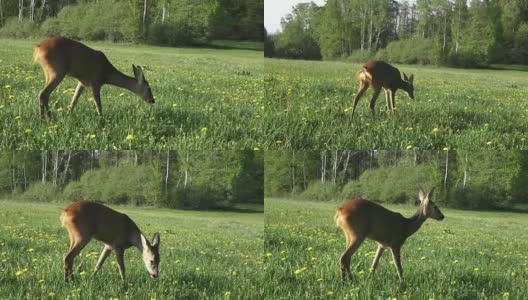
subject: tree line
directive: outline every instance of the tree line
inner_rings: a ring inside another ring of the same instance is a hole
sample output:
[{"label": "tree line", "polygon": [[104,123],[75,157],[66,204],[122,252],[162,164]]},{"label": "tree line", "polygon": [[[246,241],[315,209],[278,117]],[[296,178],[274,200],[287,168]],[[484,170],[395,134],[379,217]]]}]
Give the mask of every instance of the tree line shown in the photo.
[{"label": "tree line", "polygon": [[313,3],[301,3],[295,6],[292,12],[282,20],[282,32],[270,35],[266,34],[265,43],[265,56],[270,57],[280,57],[300,59],[324,59],[347,58],[353,61],[363,62],[372,58],[387,60],[392,62],[446,65],[467,67],[484,66],[494,63],[528,64],[528,0],[469,0],[428,0],[404,1],[386,0],[328,0],[324,6],[320,7]]},{"label": "tree line", "polygon": [[476,209],[498,209],[515,207],[519,204],[528,204],[528,152],[523,151],[380,151],[322,150],[324,151],[275,151],[266,153],[265,166],[265,197],[297,197],[301,199],[321,201],[337,200],[342,201],[358,197],[382,202],[401,203],[415,200],[419,188],[429,189],[435,187],[435,201],[450,207]]},{"label": "tree line", "polygon": [[174,45],[202,44],[214,39],[251,40],[262,41],[264,36],[263,13],[263,0],[218,0],[204,1],[182,0],[57,0],[0,0],[0,37],[22,38],[60,35],[76,39],[142,42],[155,44]]},{"label": "tree line", "polygon": [[95,150],[83,151],[58,151],[46,150],[44,151],[20,151],[0,152],[0,197],[10,200],[47,202],[54,201],[73,201],[77,199],[95,200],[104,203],[145,205],[191,209],[216,209],[229,208],[238,203],[263,203],[263,188],[264,164],[263,153],[256,151],[100,151]]}]

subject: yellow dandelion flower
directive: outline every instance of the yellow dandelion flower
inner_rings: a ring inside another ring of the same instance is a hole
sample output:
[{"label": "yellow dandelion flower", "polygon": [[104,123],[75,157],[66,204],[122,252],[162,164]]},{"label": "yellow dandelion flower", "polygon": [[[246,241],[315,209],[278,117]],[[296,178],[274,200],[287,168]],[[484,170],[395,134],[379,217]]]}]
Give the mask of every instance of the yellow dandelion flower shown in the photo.
[{"label": "yellow dandelion flower", "polygon": [[319,282],[323,281],[323,278],[319,278],[315,281]]},{"label": "yellow dandelion flower", "polygon": [[508,298],[510,294],[509,292],[504,292],[502,296],[504,298]]},{"label": "yellow dandelion flower", "polygon": [[84,271],[83,271],[79,273],[81,274],[79,275],[83,276],[87,273]]},{"label": "yellow dandelion flower", "polygon": [[450,150],[449,149],[449,147],[445,147],[441,150],[446,151]]},{"label": "yellow dandelion flower", "polygon": [[15,274],[17,277],[23,275],[24,273],[25,272],[20,270],[15,273]]},{"label": "yellow dandelion flower", "polygon": [[25,133],[28,134],[32,133],[32,129],[28,128],[26,130],[25,128]]},{"label": "yellow dandelion flower", "polygon": [[276,144],[281,145],[279,144],[283,144],[283,141],[279,140],[278,141],[277,139]]},{"label": "yellow dandelion flower", "polygon": [[433,128],[432,132],[434,133],[438,133],[440,130],[441,129],[434,127],[436,128]]},{"label": "yellow dandelion flower", "polygon": [[60,106],[59,109],[58,107],[56,111],[58,112],[62,112],[63,110],[62,106],[61,108]]},{"label": "yellow dandelion flower", "polygon": [[126,94],[124,93],[120,93],[119,96],[122,97]]},{"label": "yellow dandelion flower", "polygon": [[272,255],[273,254],[269,252],[267,253],[266,254],[267,257],[271,257]]},{"label": "yellow dandelion flower", "polygon": [[406,148],[406,150],[412,150],[413,148],[413,146],[411,145],[407,145]]},{"label": "yellow dandelion flower", "polygon": [[11,87],[12,86],[8,84],[3,87],[6,89],[10,89]]},{"label": "yellow dandelion flower", "polygon": [[523,142],[527,139],[523,137],[522,139],[521,137],[521,141],[523,141]]},{"label": "yellow dandelion flower", "polygon": [[485,144],[490,145],[493,143],[490,141],[489,141]]},{"label": "yellow dandelion flower", "polygon": [[224,294],[225,297],[229,297],[231,294],[231,292],[229,291],[225,291]]},{"label": "yellow dandelion flower", "polygon": [[15,120],[20,120],[21,118],[21,116],[17,116],[16,115]]},{"label": "yellow dandelion flower", "polygon": [[206,127],[202,127],[201,130],[202,133],[206,133],[207,132],[207,128]]},{"label": "yellow dandelion flower", "polygon": [[89,138],[91,139],[95,139],[96,138],[96,134],[89,134]]},{"label": "yellow dandelion flower", "polygon": [[252,149],[255,151],[259,151],[260,149],[260,148],[256,146]]},{"label": "yellow dandelion flower", "polygon": [[200,271],[201,268],[200,267],[196,267],[195,270],[196,271]]},{"label": "yellow dandelion flower", "polygon": [[311,246],[307,248],[308,251],[312,251],[313,250],[313,246],[312,248]]},{"label": "yellow dandelion flower", "polygon": [[49,292],[48,295],[50,297],[54,297],[56,294],[53,292]]},{"label": "yellow dandelion flower", "polygon": [[330,290],[331,291],[327,291],[327,295],[329,296],[331,296],[335,293],[334,292]]},{"label": "yellow dandelion flower", "polygon": [[296,269],[294,272],[295,275],[297,275],[303,272],[301,269]]},{"label": "yellow dandelion flower", "polygon": [[126,140],[131,141],[135,139],[135,136],[134,135],[129,133],[126,138]]},{"label": "yellow dandelion flower", "polygon": [[39,284],[43,284],[45,282],[44,279],[41,279],[37,281]]}]

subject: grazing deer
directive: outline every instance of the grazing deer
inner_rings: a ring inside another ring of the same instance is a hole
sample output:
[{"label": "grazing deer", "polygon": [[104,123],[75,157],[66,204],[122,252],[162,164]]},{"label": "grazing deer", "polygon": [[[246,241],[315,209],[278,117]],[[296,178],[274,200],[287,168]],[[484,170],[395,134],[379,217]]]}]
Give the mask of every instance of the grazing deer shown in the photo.
[{"label": "grazing deer", "polygon": [[41,65],[45,75],[45,87],[39,92],[39,109],[41,118],[50,118],[50,113],[48,108],[49,96],[64,78],[67,74],[79,80],[69,107],[69,111],[73,110],[79,97],[86,86],[91,87],[96,108],[98,115],[102,116],[102,107],[100,97],[100,90],[103,84],[108,84],[120,87],[128,90],[136,94],[149,104],[154,104],[154,99],[149,84],[145,78],[141,67],[132,65],[133,71],[135,77],[130,77],[122,73],[111,64],[103,52],[92,49],[76,41],[61,37],[52,37],[43,41],[35,47],[33,56],[35,61]]},{"label": "grazing deer", "polygon": [[368,238],[377,242],[378,246],[373,263],[371,267],[373,273],[382,254],[386,248],[390,248],[392,252],[393,257],[400,281],[403,281],[402,269],[400,259],[400,250],[406,239],[417,231],[427,218],[432,218],[436,220],[443,220],[444,216],[435,204],[431,200],[433,189],[426,195],[421,189],[419,192],[419,199],[421,203],[416,212],[411,218],[405,218],[400,214],[389,210],[373,202],[367,200],[359,199],[352,200],[344,204],[338,208],[335,217],[336,224],[343,230],[346,240],[346,249],[341,256],[340,261],[341,274],[343,279],[350,273],[350,263],[351,257],[365,239]]},{"label": "grazing deer", "polygon": [[356,76],[360,82],[360,87],[353,103],[352,114],[353,116],[358,102],[370,85],[373,89],[373,94],[369,106],[373,116],[374,114],[375,103],[383,86],[386,98],[386,111],[394,111],[395,105],[395,94],[398,89],[402,89],[407,92],[408,96],[412,99],[414,99],[414,89],[413,82],[414,76],[410,74],[410,78],[403,72],[404,80],[401,79],[399,70],[389,64],[382,61],[371,61],[363,66],[356,74]]},{"label": "grazing deer", "polygon": [[142,255],[146,267],[148,272],[152,278],[158,277],[158,266],[160,261],[159,254],[159,248],[160,238],[159,233],[155,233],[151,244],[132,220],[125,214],[120,213],[103,205],[94,202],[84,201],[77,201],[64,209],[60,218],[62,224],[68,231],[70,242],[69,250],[64,259],[64,280],[67,282],[73,278],[72,269],[74,259],[92,238],[102,241],[105,245],[95,266],[94,275],[97,273],[112,250],[115,250],[119,270],[122,280],[125,281],[124,250],[132,246],[138,248]]}]

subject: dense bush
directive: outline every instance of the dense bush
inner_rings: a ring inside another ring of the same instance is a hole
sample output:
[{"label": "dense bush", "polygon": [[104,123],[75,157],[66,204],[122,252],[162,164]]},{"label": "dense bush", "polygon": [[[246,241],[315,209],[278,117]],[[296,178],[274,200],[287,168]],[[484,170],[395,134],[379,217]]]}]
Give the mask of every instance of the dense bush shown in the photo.
[{"label": "dense bush", "polygon": [[346,59],[348,60],[355,63],[364,63],[370,60],[375,56],[366,50],[358,50],[360,49],[353,51],[349,57]]},{"label": "dense bush", "polygon": [[129,5],[125,2],[119,2],[104,0],[96,3],[81,3],[76,5],[66,6],[60,11],[56,17],[47,18],[41,27],[41,32],[43,36],[60,35],[76,39],[97,40],[126,41],[132,41],[135,37],[135,26],[130,22]]},{"label": "dense bush", "polygon": [[412,39],[394,41],[388,44],[387,47],[381,50],[376,53],[376,58],[382,60],[398,63],[413,64],[439,64],[439,54],[436,50],[435,43],[432,39],[422,38],[414,38]]},{"label": "dense bush", "polygon": [[9,38],[28,38],[33,37],[37,35],[37,27],[34,23],[30,21],[25,19],[20,21],[16,18],[10,18],[6,21],[4,26],[0,28],[0,37]]},{"label": "dense bush", "polygon": [[431,165],[419,165],[415,166],[407,163],[398,165],[366,170],[357,181],[351,181],[344,186],[340,195],[341,199],[351,199],[357,197],[383,202],[398,203],[413,201],[416,197],[419,188],[427,189],[435,185],[432,178],[433,170]]},{"label": "dense bush", "polygon": [[327,183],[322,183],[319,181],[313,181],[308,186],[300,195],[301,198],[310,200],[323,201],[335,200],[339,194],[339,186],[331,183],[325,182]]},{"label": "dense bush", "polygon": [[116,167],[107,167],[95,170],[88,171],[81,177],[80,181],[76,181],[72,182],[65,187],[63,194],[67,200],[86,199],[97,200],[104,203],[119,204],[125,203],[140,204],[158,205],[161,200],[162,193],[160,184],[161,178],[147,166],[135,166],[130,164],[126,164]]},{"label": "dense bush", "polygon": [[22,194],[20,195],[20,199],[27,201],[42,202],[46,202],[57,201],[62,200],[62,196],[58,187],[50,183],[45,183],[37,182],[30,185],[28,189]]}]

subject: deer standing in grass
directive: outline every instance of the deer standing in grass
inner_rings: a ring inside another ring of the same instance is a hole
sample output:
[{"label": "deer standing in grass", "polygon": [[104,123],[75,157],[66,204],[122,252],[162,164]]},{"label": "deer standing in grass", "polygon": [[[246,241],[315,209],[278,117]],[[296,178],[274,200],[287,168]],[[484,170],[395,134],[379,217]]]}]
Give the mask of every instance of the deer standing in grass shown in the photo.
[{"label": "deer standing in grass", "polygon": [[120,213],[103,205],[94,202],[84,201],[77,201],[64,209],[60,218],[62,224],[68,231],[70,242],[69,250],[64,259],[64,280],[67,282],[73,278],[72,268],[74,259],[88,243],[93,238],[102,241],[105,245],[95,266],[94,275],[97,273],[112,250],[115,250],[116,258],[120,274],[123,281],[125,280],[124,250],[132,246],[136,247],[142,254],[143,260],[148,272],[152,278],[158,277],[158,266],[160,261],[159,254],[159,246],[160,240],[159,233],[155,233],[151,244],[142,233],[134,222],[125,214]]},{"label": "deer standing in grass", "polygon": [[39,94],[39,109],[41,118],[49,118],[50,116],[48,105],[50,95],[67,74],[79,80],[69,107],[70,112],[73,110],[78,99],[85,87],[91,87],[96,108],[98,115],[102,116],[102,106],[100,98],[100,90],[103,84],[108,84],[120,87],[128,90],[139,96],[145,101],[150,104],[154,104],[154,99],[149,84],[145,78],[141,67],[132,65],[134,77],[130,77],[122,73],[111,64],[103,52],[92,49],[76,41],[61,37],[52,37],[45,40],[36,46],[34,50],[34,60],[41,65],[45,75],[45,86]]},{"label": "deer standing in grass", "polygon": [[376,241],[378,246],[370,272],[374,272],[380,258],[386,248],[390,247],[400,281],[403,281],[403,276],[400,258],[400,250],[406,239],[418,230],[428,217],[437,220],[443,220],[444,216],[435,204],[431,200],[433,189],[426,195],[421,189],[419,195],[420,204],[415,214],[409,218],[405,218],[400,214],[389,210],[373,202],[361,199],[354,199],[344,204],[338,208],[335,217],[335,222],[343,230],[346,240],[346,249],[341,256],[340,261],[341,275],[344,280],[350,273],[350,265],[351,257],[366,238]]},{"label": "deer standing in grass", "polygon": [[410,75],[409,77],[403,72],[404,79],[402,80],[398,69],[382,61],[371,61],[363,66],[356,74],[356,76],[359,80],[360,86],[358,93],[353,101],[352,116],[354,114],[357,104],[370,85],[373,89],[373,94],[369,106],[373,116],[376,101],[383,86],[386,98],[386,111],[394,111],[395,105],[395,94],[398,88],[407,92],[408,96],[412,99],[414,99],[414,88],[413,84],[414,76]]}]

